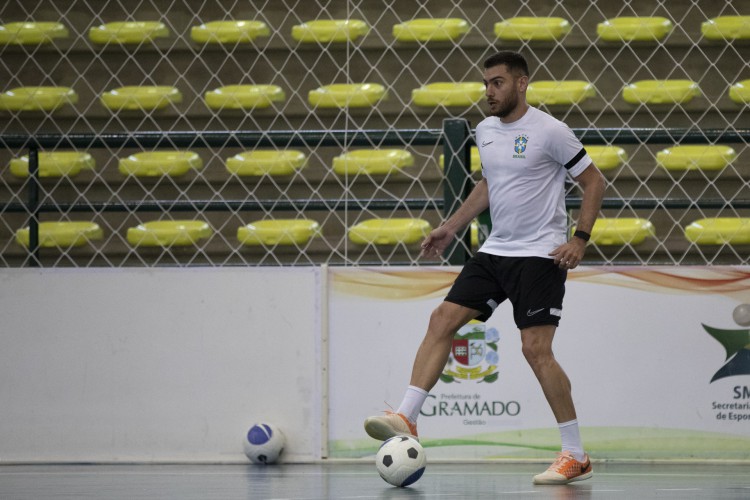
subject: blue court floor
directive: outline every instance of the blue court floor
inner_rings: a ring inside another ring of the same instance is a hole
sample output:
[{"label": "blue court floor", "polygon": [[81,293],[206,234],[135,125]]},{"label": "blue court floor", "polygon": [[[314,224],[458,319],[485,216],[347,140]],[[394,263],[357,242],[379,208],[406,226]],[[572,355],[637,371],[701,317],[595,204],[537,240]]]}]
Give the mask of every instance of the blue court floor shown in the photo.
[{"label": "blue court floor", "polygon": [[425,475],[409,488],[395,488],[384,482],[378,475],[373,464],[359,463],[327,463],[317,464],[265,466],[241,465],[0,465],[0,500],[87,499],[245,499],[249,500],[390,499],[463,499],[472,500],[505,498],[536,499],[750,499],[750,465],[595,464],[593,479],[564,486],[533,486],[530,479],[545,465],[493,463],[428,464]]}]

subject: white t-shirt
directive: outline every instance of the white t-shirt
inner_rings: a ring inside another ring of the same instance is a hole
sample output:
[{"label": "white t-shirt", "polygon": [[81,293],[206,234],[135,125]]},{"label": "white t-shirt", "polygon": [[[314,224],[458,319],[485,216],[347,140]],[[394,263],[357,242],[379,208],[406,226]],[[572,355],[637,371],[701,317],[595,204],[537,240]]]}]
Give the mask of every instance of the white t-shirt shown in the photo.
[{"label": "white t-shirt", "polygon": [[491,233],[479,251],[502,256],[534,256],[550,258],[549,253],[567,241],[567,217],[565,207],[565,172],[575,178],[592,163],[581,143],[566,124],[533,107],[529,107],[523,117],[514,122],[506,124],[494,116],[485,119],[476,127],[476,141],[482,165],[482,172],[487,182],[489,191],[489,204],[492,223]]}]

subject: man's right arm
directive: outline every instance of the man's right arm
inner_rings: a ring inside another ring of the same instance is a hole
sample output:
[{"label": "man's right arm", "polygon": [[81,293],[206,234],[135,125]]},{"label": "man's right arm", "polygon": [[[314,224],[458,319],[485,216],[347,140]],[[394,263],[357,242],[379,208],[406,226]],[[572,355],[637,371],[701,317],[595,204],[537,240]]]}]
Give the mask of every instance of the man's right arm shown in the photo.
[{"label": "man's right arm", "polygon": [[475,186],[467,198],[453,215],[444,223],[439,227],[433,230],[424,240],[421,245],[420,257],[435,257],[443,253],[448,246],[454,239],[456,234],[464,228],[475,218],[489,206],[488,188],[486,179],[482,178]]}]

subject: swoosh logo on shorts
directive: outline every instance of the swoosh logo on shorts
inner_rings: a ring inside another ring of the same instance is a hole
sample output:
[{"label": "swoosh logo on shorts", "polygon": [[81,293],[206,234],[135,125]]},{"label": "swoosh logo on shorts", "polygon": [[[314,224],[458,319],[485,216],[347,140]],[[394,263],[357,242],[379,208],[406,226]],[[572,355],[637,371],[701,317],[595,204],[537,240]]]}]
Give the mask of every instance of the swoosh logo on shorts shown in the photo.
[{"label": "swoosh logo on shorts", "polygon": [[529,310],[527,312],[527,316],[532,316],[544,310],[546,308],[539,308],[541,309],[533,310],[535,311]]},{"label": "swoosh logo on shorts", "polygon": [[488,146],[489,145],[493,143],[495,141],[486,141],[488,142],[483,141],[481,145],[482,145],[482,147]]}]

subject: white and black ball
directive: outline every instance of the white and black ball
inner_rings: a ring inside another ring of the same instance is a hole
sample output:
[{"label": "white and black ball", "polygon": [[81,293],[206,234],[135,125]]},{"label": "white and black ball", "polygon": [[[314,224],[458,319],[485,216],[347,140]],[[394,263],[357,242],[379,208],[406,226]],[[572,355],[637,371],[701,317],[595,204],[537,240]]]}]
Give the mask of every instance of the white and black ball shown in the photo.
[{"label": "white and black ball", "polygon": [[426,463],[426,455],[423,448],[417,440],[408,436],[395,436],[385,441],[379,449],[376,455],[376,467],[381,477],[390,484],[400,487],[404,487],[414,483],[424,474]]}]

